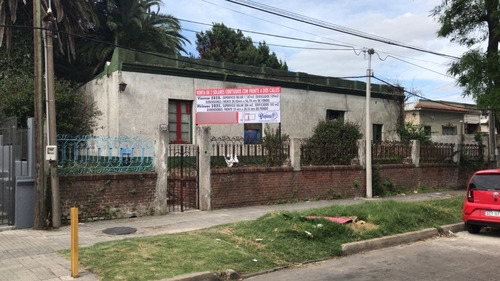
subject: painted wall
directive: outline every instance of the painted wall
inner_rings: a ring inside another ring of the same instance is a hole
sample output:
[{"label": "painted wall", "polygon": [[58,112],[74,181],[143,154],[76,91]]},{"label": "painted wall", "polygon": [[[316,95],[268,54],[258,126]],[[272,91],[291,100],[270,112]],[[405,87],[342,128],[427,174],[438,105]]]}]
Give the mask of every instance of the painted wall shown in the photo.
[{"label": "painted wall", "polygon": [[[159,124],[168,124],[168,102],[172,99],[193,101],[193,109],[196,108],[195,99],[195,89],[226,88],[259,87],[264,85],[227,82],[178,76],[120,71],[115,71],[92,81],[83,86],[82,90],[93,97],[103,114],[98,125],[99,129],[94,134],[114,136],[120,135],[135,136],[142,138],[156,138],[156,132]],[[302,138],[310,137],[318,121],[325,120],[327,109],[345,111],[345,120],[358,124],[363,134],[365,129],[365,97],[357,95],[339,94],[282,87],[281,100],[282,132],[287,134],[291,137]],[[397,140],[396,125],[400,111],[397,101],[380,98],[372,98],[370,107],[372,123],[377,124],[383,124],[383,140]],[[212,125],[212,135],[216,137],[221,136],[243,136],[243,123],[234,125]],[[118,84],[123,81],[128,85],[122,93],[118,88]],[[194,116],[195,111],[193,110],[193,135],[196,131]],[[271,127],[277,127],[276,123]]]}]

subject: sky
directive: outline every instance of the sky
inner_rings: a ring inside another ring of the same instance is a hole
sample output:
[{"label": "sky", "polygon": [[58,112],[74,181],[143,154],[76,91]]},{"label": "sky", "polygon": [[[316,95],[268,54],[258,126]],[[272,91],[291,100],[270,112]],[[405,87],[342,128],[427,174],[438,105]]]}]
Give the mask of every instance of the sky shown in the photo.
[{"label": "sky", "polygon": [[[365,76],[370,65],[374,76],[395,85],[403,86],[407,91],[417,94],[426,99],[474,103],[471,97],[464,97],[454,78],[447,75],[447,70],[452,58],[417,51],[370,40],[300,22],[243,6],[224,0],[164,0],[160,12],[172,15],[180,20],[183,35],[190,40],[185,49],[197,56],[195,45],[197,32],[209,30],[212,23],[223,23],[230,28],[242,30],[246,36],[250,36],[255,43],[265,41],[278,58],[286,62],[290,70],[331,77],[344,77]],[[292,17],[299,15],[326,23],[331,26],[340,26],[371,35],[438,53],[456,57],[460,57],[468,49],[452,42],[447,38],[438,38],[437,34],[440,24],[431,14],[432,9],[441,3],[441,0],[300,0],[254,0],[252,1],[293,13]],[[257,34],[262,33],[300,39],[294,40]],[[361,50],[374,49],[375,54],[371,57]],[[408,102],[415,101],[417,97],[409,94]],[[322,42],[327,44],[304,42],[304,40]],[[348,48],[328,44],[348,45]],[[371,83],[382,83],[373,78]]]}]

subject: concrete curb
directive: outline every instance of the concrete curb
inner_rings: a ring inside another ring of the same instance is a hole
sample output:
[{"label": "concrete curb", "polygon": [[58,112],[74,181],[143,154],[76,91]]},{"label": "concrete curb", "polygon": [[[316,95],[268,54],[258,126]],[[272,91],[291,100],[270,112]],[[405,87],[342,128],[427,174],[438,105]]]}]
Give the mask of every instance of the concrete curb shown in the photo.
[{"label": "concrete curb", "polygon": [[198,273],[194,273],[177,276],[173,278],[158,280],[161,281],[220,281],[221,279],[215,274],[211,272],[200,272]]},{"label": "concrete curb", "polygon": [[[454,224],[446,225],[440,227],[440,229],[436,228],[430,228],[422,230],[400,234],[377,238],[369,240],[347,243],[342,245],[342,256],[352,255],[357,253],[410,243],[431,238],[437,236],[441,233],[446,234],[459,232],[465,230],[465,226],[464,223],[458,223]],[[199,273],[195,273],[178,276],[174,278],[159,280],[162,281],[201,281],[205,280],[212,281],[220,281],[221,279],[216,274],[209,272],[201,272]],[[252,273],[241,276],[244,279],[251,277],[289,268],[291,266],[286,266],[284,267],[271,269],[260,272]],[[318,262],[316,261],[311,261],[310,263]]]},{"label": "concrete curb", "polygon": [[[342,256],[350,255],[362,252],[374,250],[389,247],[405,244],[422,240],[431,238],[439,234],[438,228],[429,228],[423,230],[394,235],[390,236],[382,237],[369,240],[347,243],[342,245]],[[463,231],[465,227],[463,223],[458,223],[456,224],[446,225],[441,227],[444,233]]]}]

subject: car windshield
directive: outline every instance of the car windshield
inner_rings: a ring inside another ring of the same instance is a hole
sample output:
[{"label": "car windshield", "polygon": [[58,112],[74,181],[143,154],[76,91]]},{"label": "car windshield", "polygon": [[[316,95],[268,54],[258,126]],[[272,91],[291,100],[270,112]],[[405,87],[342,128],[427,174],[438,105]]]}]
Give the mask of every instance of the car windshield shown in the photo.
[{"label": "car windshield", "polygon": [[500,190],[500,174],[478,174],[480,175],[475,175],[472,179],[470,185],[471,188],[481,190],[490,190],[494,189],[496,190]]}]

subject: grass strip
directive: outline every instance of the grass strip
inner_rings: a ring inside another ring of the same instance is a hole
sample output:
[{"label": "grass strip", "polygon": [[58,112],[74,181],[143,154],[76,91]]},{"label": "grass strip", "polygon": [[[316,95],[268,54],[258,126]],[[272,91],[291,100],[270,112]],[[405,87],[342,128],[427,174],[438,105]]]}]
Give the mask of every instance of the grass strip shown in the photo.
[{"label": "grass strip", "polygon": [[[205,271],[219,272],[231,268],[242,274],[248,273],[341,255],[341,244],[363,240],[460,222],[462,205],[464,200],[463,195],[452,198],[419,202],[400,202],[394,201],[366,202],[361,204],[342,206],[338,205],[298,212],[279,211],[270,213],[255,220],[228,224],[192,232],[128,239],[99,243],[93,246],[80,249],[80,263],[92,272],[99,275],[102,280],[157,280],[189,273]],[[341,224],[321,218],[309,220],[306,216],[350,217],[357,218],[358,222],[350,224]],[[63,255],[69,256],[69,251],[62,251]]]}]

